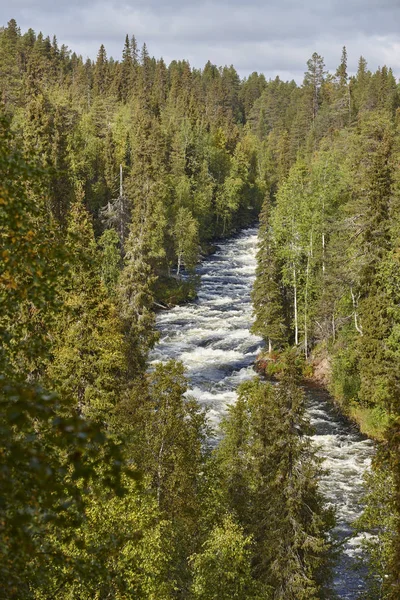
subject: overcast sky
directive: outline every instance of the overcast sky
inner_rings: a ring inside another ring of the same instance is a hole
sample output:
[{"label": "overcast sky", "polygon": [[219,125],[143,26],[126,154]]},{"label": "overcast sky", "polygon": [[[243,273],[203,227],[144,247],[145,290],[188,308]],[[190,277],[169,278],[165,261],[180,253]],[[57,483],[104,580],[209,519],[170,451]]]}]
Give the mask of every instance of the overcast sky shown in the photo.
[{"label": "overcast sky", "polygon": [[346,45],[349,57],[349,71],[356,70],[359,56],[363,54],[372,70],[384,64],[392,67],[396,77],[400,77],[400,0],[230,0],[124,0],[0,0],[0,23],[5,25],[10,18],[15,18],[24,33],[29,27],[48,35],[56,35],[58,40],[85,57],[95,58],[100,44],[104,42],[108,55],[119,60],[126,33],[135,35],[140,45],[145,41],[151,54],[158,58],[162,56],[167,63],[174,59],[187,59],[194,67],[201,67],[209,60],[218,65],[233,64],[243,77],[256,70],[272,78],[278,74],[284,79],[302,80],[308,59],[315,50],[322,55],[329,70],[333,71],[339,62],[342,46]]}]

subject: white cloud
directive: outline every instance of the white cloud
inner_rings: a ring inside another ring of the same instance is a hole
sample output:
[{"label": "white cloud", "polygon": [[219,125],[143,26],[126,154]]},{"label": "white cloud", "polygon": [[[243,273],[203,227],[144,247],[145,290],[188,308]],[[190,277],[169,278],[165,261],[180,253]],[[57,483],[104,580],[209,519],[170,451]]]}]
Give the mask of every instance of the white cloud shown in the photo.
[{"label": "white cloud", "polygon": [[0,0],[0,21],[5,24],[13,16],[24,31],[29,27],[50,35],[56,34],[58,40],[84,56],[94,58],[101,43],[105,44],[109,56],[120,57],[126,33],[135,35],[140,43],[147,42],[150,53],[158,57],[162,56],[167,63],[174,59],[188,59],[193,66],[202,67],[208,59],[217,64],[233,64],[243,76],[255,70],[263,72],[269,77],[295,78],[301,82],[307,62],[314,50],[324,56],[328,68],[333,71],[339,62],[342,46],[346,45],[349,57],[349,70],[355,71],[360,54],[364,55],[372,69],[384,64],[391,66],[396,74],[400,74],[400,37],[397,26],[400,21],[400,3],[396,0],[332,0],[318,3],[314,0],[250,0],[207,0],[202,3],[197,0],[128,0],[124,2],[97,0],[71,0],[65,4],[48,0],[13,0],[12,8],[7,0]]}]

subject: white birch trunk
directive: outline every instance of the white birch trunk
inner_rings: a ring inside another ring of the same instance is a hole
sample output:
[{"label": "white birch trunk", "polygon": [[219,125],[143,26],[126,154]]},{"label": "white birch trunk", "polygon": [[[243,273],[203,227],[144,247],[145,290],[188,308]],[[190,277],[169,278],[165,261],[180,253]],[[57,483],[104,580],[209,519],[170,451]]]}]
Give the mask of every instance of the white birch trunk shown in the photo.
[{"label": "white birch trunk", "polygon": [[363,337],[363,333],[361,325],[358,322],[358,312],[357,314],[358,302],[359,296],[356,298],[353,292],[352,288],[350,289],[352,298],[354,313],[354,323],[356,331]]},{"label": "white birch trunk", "polygon": [[294,310],[295,332],[295,345],[297,346],[299,341],[298,334],[298,316],[297,295],[297,288],[296,269],[294,263],[293,265],[293,271],[294,293]]},{"label": "white birch trunk", "polygon": [[313,230],[311,227],[310,236],[310,242],[309,251],[307,259],[306,276],[305,297],[304,320],[305,349],[305,357],[308,358],[308,301],[309,283],[310,261],[313,255]]}]

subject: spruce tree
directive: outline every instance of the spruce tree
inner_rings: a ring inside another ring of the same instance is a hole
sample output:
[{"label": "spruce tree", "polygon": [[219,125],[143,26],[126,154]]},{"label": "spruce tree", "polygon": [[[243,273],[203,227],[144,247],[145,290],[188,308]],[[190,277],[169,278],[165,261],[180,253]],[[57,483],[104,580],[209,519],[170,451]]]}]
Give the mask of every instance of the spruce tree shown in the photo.
[{"label": "spruce tree", "polygon": [[67,237],[67,245],[71,258],[70,270],[61,291],[64,308],[63,317],[58,323],[55,334],[56,339],[53,349],[53,359],[48,369],[48,374],[51,380],[57,382],[57,389],[71,399],[79,412],[106,423],[107,418],[117,401],[125,369],[124,343],[119,319],[115,308],[109,299],[105,287],[101,281],[95,242],[90,218],[82,203],[82,199],[78,197],[71,209],[68,220]]},{"label": "spruce tree", "polygon": [[274,244],[270,218],[270,198],[266,196],[260,217],[259,246],[257,257],[256,279],[252,294],[252,298],[256,317],[253,327],[253,331],[261,335],[268,343],[270,353],[274,346],[279,346],[287,341],[286,319],[285,315],[286,311],[285,300],[280,272],[280,267]]},{"label": "spruce tree", "polygon": [[[292,353],[286,359],[282,378],[276,388],[257,380],[241,385],[237,407],[233,407],[224,426],[226,436],[219,451],[225,476],[223,480],[231,507],[236,513],[246,533],[252,535],[254,541],[253,576],[267,589],[273,589],[272,597],[282,599],[314,599],[326,597],[330,570],[330,554],[328,534],[333,525],[332,512],[326,509],[324,500],[318,489],[318,478],[322,475],[321,460],[317,457],[311,441],[306,435],[310,433],[310,427],[305,415],[304,396],[299,386],[299,372]],[[228,485],[232,472],[242,478],[239,487]],[[239,497],[236,489],[242,490]]]},{"label": "spruce tree", "polygon": [[118,302],[120,315],[122,320],[127,347],[128,375],[129,379],[137,377],[145,368],[148,352],[157,338],[154,328],[155,320],[153,309],[154,298],[152,289],[155,279],[152,269],[149,263],[148,251],[143,239],[137,239],[136,232],[132,231],[126,243],[124,265],[119,282],[118,293]]},{"label": "spruce tree", "polygon": [[251,600],[256,597],[256,585],[251,575],[251,538],[245,537],[242,529],[228,516],[221,525],[216,525],[204,545],[201,552],[194,555],[190,558],[194,576],[191,591],[193,598],[200,600],[230,600],[234,598],[238,600]]},{"label": "spruce tree", "polygon": [[107,54],[104,45],[102,44],[98,52],[94,70],[93,89],[95,96],[105,96],[109,81],[108,68],[108,63]]},{"label": "spruce tree", "polygon": [[310,87],[312,94],[311,93],[312,103],[312,119],[314,121],[318,113],[320,102],[320,93],[324,80],[326,74],[324,60],[321,56],[314,52],[311,58],[307,62],[308,69],[304,78],[304,85]]}]

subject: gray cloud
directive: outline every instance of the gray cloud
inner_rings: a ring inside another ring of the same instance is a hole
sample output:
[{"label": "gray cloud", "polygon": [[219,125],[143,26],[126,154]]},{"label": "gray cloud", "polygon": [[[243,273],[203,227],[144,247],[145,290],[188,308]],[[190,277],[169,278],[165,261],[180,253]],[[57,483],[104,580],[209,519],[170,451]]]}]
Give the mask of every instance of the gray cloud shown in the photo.
[{"label": "gray cloud", "polygon": [[140,43],[147,42],[150,53],[169,62],[174,59],[187,58],[193,66],[200,67],[209,59],[215,64],[233,64],[243,76],[255,70],[264,72],[268,78],[279,74],[283,79],[292,78],[301,82],[308,58],[316,51],[323,55],[328,68],[333,71],[339,62],[342,46],[346,45],[349,56],[349,70],[355,71],[360,54],[366,57],[371,68],[386,64],[394,69],[395,75],[400,74],[400,2],[396,0],[329,0],[317,2],[313,0],[249,0],[245,4],[243,0],[167,0],[126,0],[122,2],[114,0],[69,0],[68,4],[49,0],[13,0],[12,5],[6,0],[0,0],[0,22],[4,24],[11,18],[15,18],[23,31],[30,27],[45,34],[57,35],[58,40],[84,56],[95,57],[100,44],[104,43],[109,55],[119,59],[126,33],[135,35]]}]

